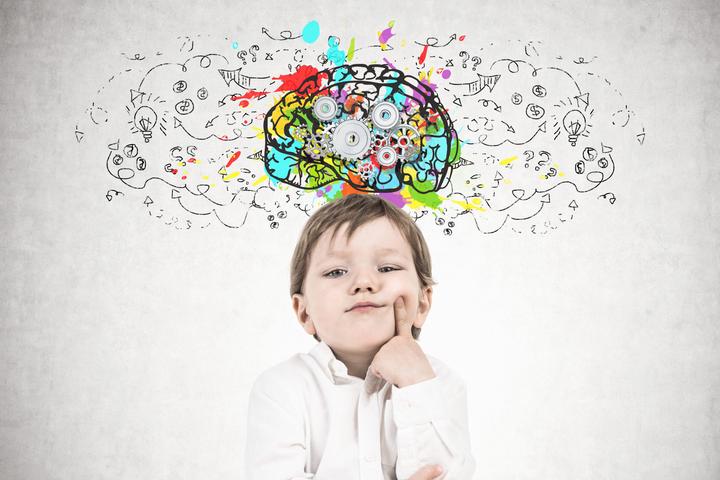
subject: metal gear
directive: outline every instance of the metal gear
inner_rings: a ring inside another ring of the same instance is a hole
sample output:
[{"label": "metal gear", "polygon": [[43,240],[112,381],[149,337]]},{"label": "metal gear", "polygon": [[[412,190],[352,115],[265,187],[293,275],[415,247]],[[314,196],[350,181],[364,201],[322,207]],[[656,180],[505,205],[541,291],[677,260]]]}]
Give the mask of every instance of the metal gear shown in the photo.
[{"label": "metal gear", "polygon": [[397,126],[400,121],[400,113],[397,107],[391,102],[384,101],[375,105],[370,112],[372,121],[375,127],[382,130],[390,130]]},{"label": "metal gear", "polygon": [[421,137],[417,129],[411,125],[401,124],[394,129],[390,136],[390,144],[396,151],[400,159],[405,160],[411,159],[420,151],[421,143]]},{"label": "metal gear", "polygon": [[333,126],[331,125],[322,128],[318,133],[308,134],[305,140],[304,150],[307,155],[316,160],[323,158],[331,153],[330,146],[330,139]]},{"label": "metal gear", "polygon": [[313,105],[313,113],[318,120],[322,122],[329,122],[335,119],[338,110],[338,106],[336,102],[333,98],[326,96],[321,96],[316,99]]},{"label": "metal gear", "polygon": [[333,126],[330,142],[332,153],[345,160],[356,160],[368,156],[373,143],[372,128],[362,121],[353,119],[347,119],[339,122]]}]

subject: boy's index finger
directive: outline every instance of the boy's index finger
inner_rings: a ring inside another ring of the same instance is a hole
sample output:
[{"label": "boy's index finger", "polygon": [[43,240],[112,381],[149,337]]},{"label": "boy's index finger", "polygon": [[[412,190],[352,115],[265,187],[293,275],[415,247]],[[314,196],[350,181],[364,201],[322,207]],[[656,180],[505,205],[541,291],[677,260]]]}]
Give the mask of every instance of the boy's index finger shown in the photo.
[{"label": "boy's index finger", "polygon": [[412,337],[411,329],[412,323],[408,317],[407,311],[405,307],[405,302],[403,297],[401,295],[394,303],[394,311],[396,331],[396,336],[408,336]]}]

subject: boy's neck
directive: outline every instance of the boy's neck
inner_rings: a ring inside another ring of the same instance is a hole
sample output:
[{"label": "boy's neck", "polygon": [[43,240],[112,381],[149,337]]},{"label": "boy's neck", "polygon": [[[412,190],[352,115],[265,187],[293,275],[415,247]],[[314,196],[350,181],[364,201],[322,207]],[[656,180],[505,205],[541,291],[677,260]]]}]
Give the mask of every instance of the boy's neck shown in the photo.
[{"label": "boy's neck", "polygon": [[370,352],[344,352],[336,350],[331,347],[331,349],[337,359],[341,361],[346,366],[348,371],[348,375],[360,378],[365,379],[367,371],[379,348]]}]

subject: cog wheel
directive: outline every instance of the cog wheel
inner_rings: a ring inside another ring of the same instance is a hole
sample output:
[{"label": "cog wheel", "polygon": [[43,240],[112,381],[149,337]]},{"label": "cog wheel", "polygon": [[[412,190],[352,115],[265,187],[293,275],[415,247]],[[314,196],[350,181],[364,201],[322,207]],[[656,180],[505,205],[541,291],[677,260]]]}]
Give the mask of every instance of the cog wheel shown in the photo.
[{"label": "cog wheel", "polygon": [[400,113],[397,107],[392,103],[386,101],[376,104],[371,111],[371,118],[374,125],[376,127],[383,130],[390,130],[397,126],[400,121]]},{"label": "cog wheel", "polygon": [[316,160],[323,158],[331,153],[330,144],[331,134],[332,136],[333,125],[329,125],[314,133],[308,133],[305,141],[304,150],[308,156]]},{"label": "cog wheel", "polygon": [[399,158],[406,161],[412,159],[420,151],[422,139],[418,131],[413,126],[405,124],[401,124],[393,130],[390,136],[390,144],[395,150]]},{"label": "cog wheel", "polygon": [[327,122],[331,121],[335,118],[338,111],[338,106],[334,99],[330,97],[324,96],[316,99],[313,105],[313,113],[318,120],[322,122]]},{"label": "cog wheel", "polygon": [[358,173],[363,180],[366,184],[373,175],[375,168],[371,161],[367,159],[358,162],[357,169]]},{"label": "cog wheel", "polygon": [[373,140],[371,129],[365,122],[354,119],[347,119],[337,123],[332,130],[330,143],[332,153],[345,160],[355,160],[363,158],[369,155]]},{"label": "cog wheel", "polygon": [[386,146],[379,149],[377,153],[377,160],[380,165],[384,167],[392,167],[396,163],[398,159],[398,155],[395,149],[388,146]]}]

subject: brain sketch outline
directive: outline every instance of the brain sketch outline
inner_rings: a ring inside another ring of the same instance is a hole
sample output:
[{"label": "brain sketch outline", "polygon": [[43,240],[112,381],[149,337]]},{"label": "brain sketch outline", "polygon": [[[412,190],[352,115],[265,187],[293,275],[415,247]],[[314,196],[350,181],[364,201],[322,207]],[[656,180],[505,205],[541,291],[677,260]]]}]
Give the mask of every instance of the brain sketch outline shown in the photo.
[{"label": "brain sketch outline", "polygon": [[[384,65],[351,64],[321,71],[305,79],[297,90],[289,92],[267,112],[265,119],[265,163],[269,174],[279,180],[299,188],[314,189],[339,180],[347,182],[360,191],[386,192],[399,190],[404,183],[423,193],[439,190],[447,185],[451,166],[459,160],[460,144],[450,118],[435,92],[416,78]],[[318,103],[323,105],[329,115],[316,112]]]}]

